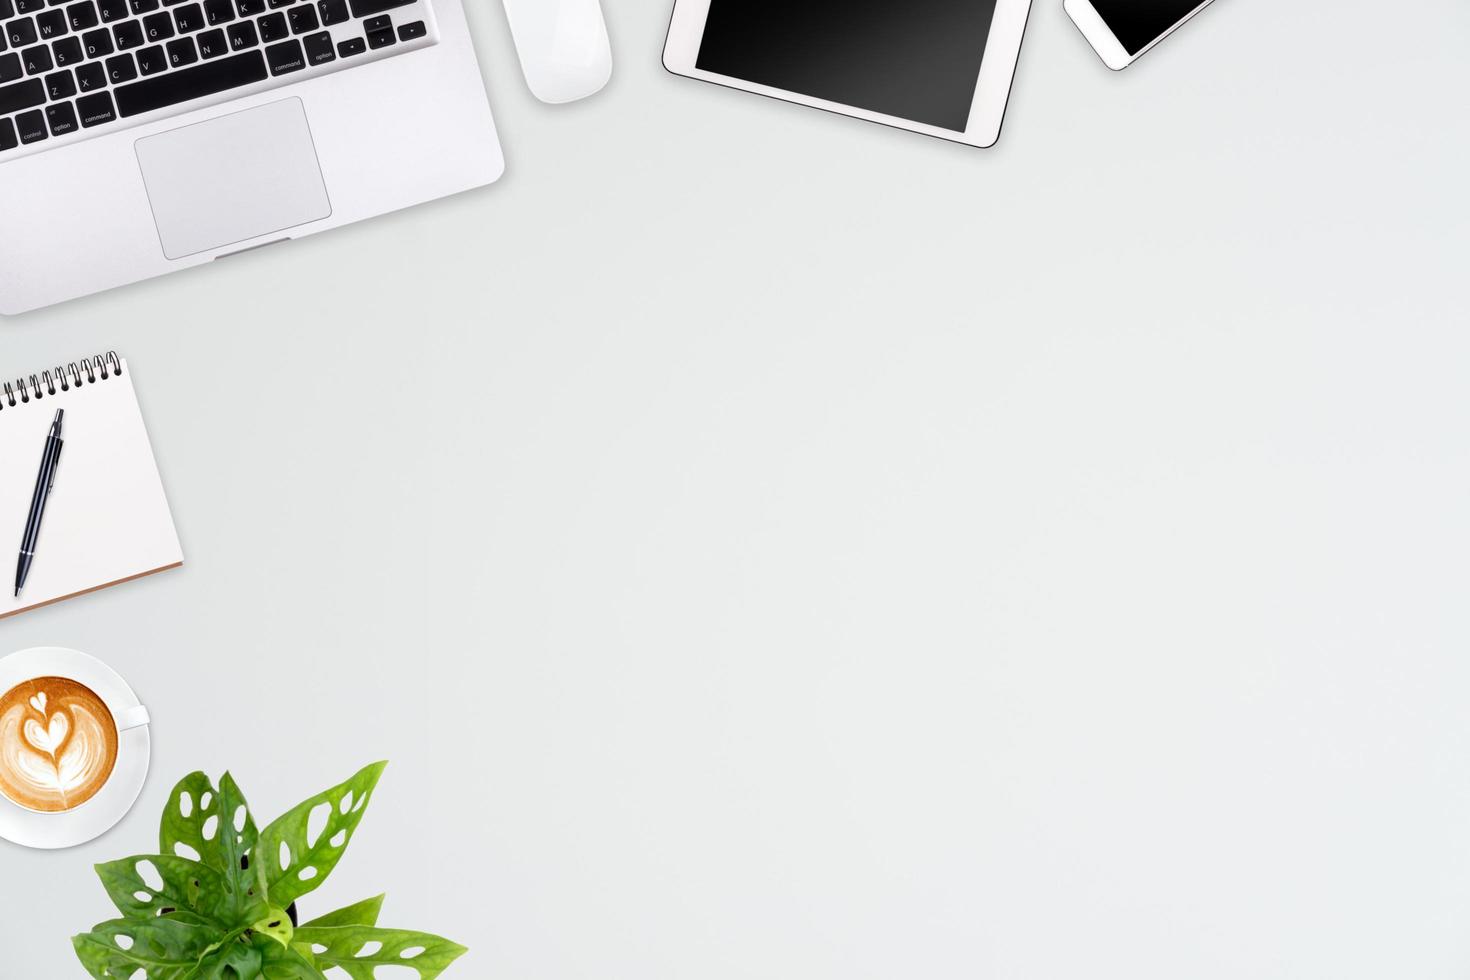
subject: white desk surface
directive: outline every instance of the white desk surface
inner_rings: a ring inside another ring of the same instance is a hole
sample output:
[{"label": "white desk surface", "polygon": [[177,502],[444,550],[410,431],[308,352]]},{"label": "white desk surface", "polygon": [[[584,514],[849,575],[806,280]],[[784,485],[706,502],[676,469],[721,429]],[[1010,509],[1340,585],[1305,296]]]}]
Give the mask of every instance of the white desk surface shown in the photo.
[{"label": "white desk surface", "polygon": [[974,980],[1462,980],[1470,969],[1470,317],[1467,310],[1470,4],[1225,0],[1130,71],[1106,72],[1052,0],[1038,0],[1000,147],[970,150],[667,76],[659,65],[668,1],[610,2],[618,75],[602,97],[560,109],[534,103],[521,83],[498,4],[471,11],[512,171],[490,190],[0,324],[5,375],[110,347],[129,356],[188,557],[184,570],[0,623],[0,649],[67,644],[103,657],[133,681],[156,716],[154,773],[135,813],[99,843],[56,855],[0,846],[4,977],[80,977],[66,938],[110,914],[90,864],[151,849],[167,788],[188,769],[231,770],[268,817],[379,756],[393,762],[353,849],[308,912],[388,890],[387,922],[437,930],[473,947],[449,976],[560,980]]}]

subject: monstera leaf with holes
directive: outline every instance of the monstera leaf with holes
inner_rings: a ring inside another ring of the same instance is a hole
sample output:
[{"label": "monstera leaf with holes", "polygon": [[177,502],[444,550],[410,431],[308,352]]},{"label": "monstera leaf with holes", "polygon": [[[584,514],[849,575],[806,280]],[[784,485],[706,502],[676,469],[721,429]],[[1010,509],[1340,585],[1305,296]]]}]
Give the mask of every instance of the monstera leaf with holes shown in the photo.
[{"label": "monstera leaf with holes", "polygon": [[201,772],[189,774],[172,790],[160,824],[159,853],[136,856],[95,866],[100,880],[120,915],[72,939],[78,958],[89,974],[99,980],[324,980],[327,971],[357,980],[374,980],[378,967],[391,966],[416,971],[420,980],[433,980],[466,951],[462,946],[428,933],[377,927],[384,896],[366,899],[296,926],[294,903],[320,887],[338,863],[361,820],[386,764],[377,762],[333,788],[308,799],[260,830],[242,793],[228,772],[216,786]]}]

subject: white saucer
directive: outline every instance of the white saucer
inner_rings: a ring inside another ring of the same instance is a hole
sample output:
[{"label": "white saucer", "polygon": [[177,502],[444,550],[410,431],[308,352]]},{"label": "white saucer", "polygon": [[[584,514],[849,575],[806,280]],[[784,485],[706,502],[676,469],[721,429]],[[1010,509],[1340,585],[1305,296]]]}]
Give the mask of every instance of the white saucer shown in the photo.
[{"label": "white saucer", "polygon": [[[151,750],[150,725],[146,723],[119,732],[118,756],[113,773],[104,787],[90,800],[73,810],[62,813],[40,813],[21,808],[0,794],[0,838],[29,848],[52,849],[71,847],[93,840],[116,825],[130,810],[140,794],[147,775]],[[87,654],[65,648],[41,647],[19,651],[0,660],[0,694],[24,681],[41,676],[67,677],[83,684],[100,696],[117,719],[142,708],[136,694],[114,670]]]}]

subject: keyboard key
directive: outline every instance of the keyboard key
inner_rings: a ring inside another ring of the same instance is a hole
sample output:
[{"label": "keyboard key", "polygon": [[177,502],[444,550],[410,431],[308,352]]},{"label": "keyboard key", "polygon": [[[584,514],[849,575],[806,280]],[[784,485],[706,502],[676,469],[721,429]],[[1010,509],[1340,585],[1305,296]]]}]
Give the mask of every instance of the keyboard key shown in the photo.
[{"label": "keyboard key", "polygon": [[124,19],[131,14],[126,0],[97,0],[97,6],[101,22],[107,24]]},{"label": "keyboard key", "polygon": [[307,67],[300,42],[294,39],[289,41],[267,47],[266,54],[272,75],[281,75],[301,70]]},{"label": "keyboard key", "polygon": [[58,137],[74,132],[79,128],[74,108],[71,103],[67,102],[48,106],[46,110],[47,118],[51,134]]},{"label": "keyboard key", "polygon": [[32,79],[13,85],[0,86],[0,116],[8,115],[15,112],[43,104],[46,100],[45,88],[39,80]]},{"label": "keyboard key", "polygon": [[368,33],[367,40],[369,47],[375,50],[392,45],[396,43],[396,36],[391,27],[377,31]]},{"label": "keyboard key", "polygon": [[320,26],[315,6],[309,5],[292,8],[287,14],[293,34],[298,35],[318,30]]},{"label": "keyboard key", "polygon": [[75,37],[68,37],[56,42],[52,46],[53,58],[57,67],[67,67],[79,63],[83,60],[81,40]]},{"label": "keyboard key", "polygon": [[295,1],[293,0],[268,0],[268,6],[272,9],[278,9],[289,5]]},{"label": "keyboard key", "polygon": [[192,39],[186,37],[169,42],[166,48],[170,66],[176,68],[183,67],[194,63],[199,60],[198,52]]},{"label": "keyboard key", "polygon": [[302,40],[303,46],[308,64],[314,66],[327,63],[336,60],[336,50],[330,32],[323,31],[306,36]]},{"label": "keyboard key", "polygon": [[110,94],[104,91],[90,95],[84,96],[77,101],[76,105],[81,124],[85,129],[113,121],[117,118],[112,98]]},{"label": "keyboard key", "polygon": [[107,83],[106,72],[101,62],[91,62],[76,68],[76,78],[79,91],[84,93],[105,87]]},{"label": "keyboard key", "polygon": [[88,2],[78,3],[66,8],[66,16],[71,29],[77,32],[85,31],[97,26],[99,22],[98,12],[94,4],[88,0]]},{"label": "keyboard key", "polygon": [[411,5],[415,0],[350,0],[351,12],[355,18],[364,19],[399,7]]},{"label": "keyboard key", "polygon": [[114,53],[115,49],[112,32],[105,28],[85,33],[82,38],[82,45],[87,58],[100,58]]},{"label": "keyboard key", "polygon": [[166,12],[160,12],[144,18],[142,23],[145,35],[148,41],[153,42],[163,41],[175,35],[172,17]]},{"label": "keyboard key", "polygon": [[203,7],[207,25],[213,27],[229,23],[235,19],[235,10],[232,0],[205,0]]},{"label": "keyboard key", "polygon": [[204,15],[201,8],[197,3],[177,8],[174,12],[174,18],[178,33],[183,34],[191,33],[201,29],[205,26]]},{"label": "keyboard key", "polygon": [[55,67],[52,58],[49,47],[42,44],[22,52],[22,59],[27,75],[35,75],[50,71]]},{"label": "keyboard key", "polygon": [[159,0],[129,0],[129,6],[134,16],[140,16],[159,9],[160,4]]},{"label": "keyboard key", "polygon": [[167,66],[167,57],[162,46],[155,45],[139,50],[136,54],[139,70],[143,76],[150,76],[164,71]]},{"label": "keyboard key", "polygon": [[254,23],[250,21],[244,21],[230,26],[227,31],[230,48],[234,51],[240,51],[257,46],[259,42]]},{"label": "keyboard key", "polygon": [[338,53],[341,58],[346,58],[361,54],[366,51],[366,44],[364,40],[360,38],[352,38],[338,44]]},{"label": "keyboard key", "polygon": [[201,57],[207,59],[221,56],[228,53],[229,47],[223,29],[213,29],[201,33],[196,39]]},{"label": "keyboard key", "polygon": [[45,85],[49,99],[54,101],[73,97],[76,93],[74,78],[69,71],[48,75],[45,80]]},{"label": "keyboard key", "polygon": [[269,77],[264,59],[259,51],[251,51],[215,61],[206,62],[197,66],[118,88],[114,93],[119,114],[124,118],[262,81]]},{"label": "keyboard key", "polygon": [[364,31],[369,34],[391,28],[392,24],[391,18],[387,16],[378,16],[366,20],[363,26]]},{"label": "keyboard key", "polygon": [[[322,24],[326,26],[333,26],[337,24],[346,22],[351,17],[345,0],[319,0],[318,7]],[[0,0],[1,4],[5,0]]]},{"label": "keyboard key", "polygon": [[145,39],[141,23],[137,21],[126,21],[114,26],[113,30],[117,49],[123,51],[138,47],[145,43]]},{"label": "keyboard key", "polygon": [[0,84],[15,81],[25,76],[19,54],[0,54]]},{"label": "keyboard key", "polygon": [[18,138],[15,131],[13,123],[8,119],[0,119],[0,152],[16,148],[19,144]]},{"label": "keyboard key", "polygon": [[127,53],[107,59],[105,63],[108,78],[113,84],[117,84],[133,80],[138,76],[133,57]]},{"label": "keyboard key", "polygon": [[36,16],[36,27],[41,40],[52,40],[68,34],[67,18],[63,10],[50,10]]},{"label": "keyboard key", "polygon": [[48,138],[49,134],[47,128],[44,114],[39,109],[21,114],[14,119],[21,143],[30,144]]},{"label": "keyboard key", "polygon": [[0,0],[0,20],[5,20],[13,17],[15,12],[12,0]]},{"label": "keyboard key", "polygon": [[18,49],[35,43],[38,39],[35,23],[32,19],[26,18],[9,23],[5,29],[6,37],[11,46]]},{"label": "keyboard key", "polygon": [[424,21],[417,21],[402,25],[398,29],[398,36],[401,41],[406,42],[426,36],[427,30]]},{"label": "keyboard key", "polygon": [[266,43],[283,40],[290,36],[285,14],[275,13],[262,18],[257,22],[259,27],[262,41]]},{"label": "keyboard key", "polygon": [[260,15],[267,10],[265,0],[236,0],[236,7],[241,17],[252,17]]},{"label": "keyboard key", "polygon": [[46,5],[45,0],[14,0],[14,5],[16,12],[21,14],[36,13],[43,11]]}]

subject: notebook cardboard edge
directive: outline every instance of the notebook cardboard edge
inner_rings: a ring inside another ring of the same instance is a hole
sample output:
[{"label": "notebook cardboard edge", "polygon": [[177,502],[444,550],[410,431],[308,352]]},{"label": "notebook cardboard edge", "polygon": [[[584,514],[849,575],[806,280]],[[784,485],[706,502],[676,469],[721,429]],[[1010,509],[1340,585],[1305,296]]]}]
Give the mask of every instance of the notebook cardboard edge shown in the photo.
[{"label": "notebook cardboard edge", "polygon": [[158,573],[182,567],[183,559],[173,563],[79,591],[50,599],[46,601],[0,613],[0,621],[8,618],[105,589],[135,581]]}]

